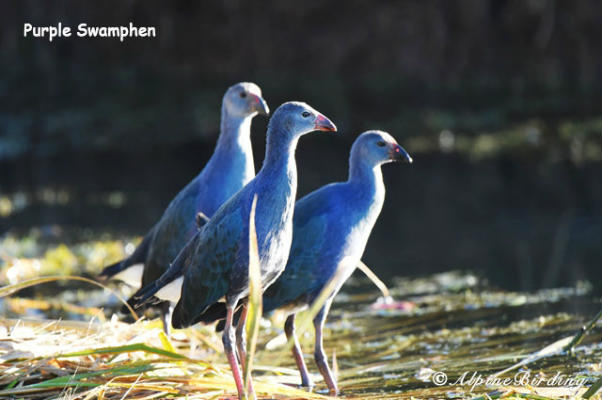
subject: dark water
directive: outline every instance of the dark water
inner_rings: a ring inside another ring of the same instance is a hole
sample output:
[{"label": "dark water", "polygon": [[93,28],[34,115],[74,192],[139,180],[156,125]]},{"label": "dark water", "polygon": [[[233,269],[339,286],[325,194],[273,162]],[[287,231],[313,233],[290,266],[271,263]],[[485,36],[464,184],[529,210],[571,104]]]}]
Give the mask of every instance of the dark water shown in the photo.
[{"label": "dark water", "polygon": [[[410,276],[456,269],[469,269],[488,279],[493,286],[525,290],[589,280],[600,291],[602,255],[602,163],[595,161],[579,164],[569,161],[548,161],[533,153],[523,156],[505,154],[476,161],[462,154],[447,154],[432,152],[413,152],[413,165],[387,165],[383,167],[387,190],[385,205],[366,249],[364,261],[388,281],[395,276]],[[42,228],[50,241],[69,243],[107,231],[111,236],[142,235],[154,223],[170,200],[200,169],[210,155],[211,145],[193,142],[186,145],[147,149],[143,152],[89,151],[52,157],[31,159],[26,157],[1,162],[0,193],[13,201],[13,211],[0,219],[0,233],[26,234],[34,227]],[[298,151],[300,197],[328,182],[346,179],[346,155],[351,138],[345,138],[342,145],[332,138],[316,135],[301,142]],[[264,154],[260,144],[254,154]],[[256,156],[258,167],[262,157]]]}]

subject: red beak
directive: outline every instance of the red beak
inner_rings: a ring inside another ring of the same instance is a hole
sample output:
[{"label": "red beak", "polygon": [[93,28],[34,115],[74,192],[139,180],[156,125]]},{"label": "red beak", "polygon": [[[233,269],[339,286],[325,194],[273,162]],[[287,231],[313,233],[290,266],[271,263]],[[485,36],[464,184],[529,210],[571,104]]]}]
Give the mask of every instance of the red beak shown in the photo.
[{"label": "red beak", "polygon": [[337,130],[336,125],[331,121],[327,118],[321,114],[318,114],[315,121],[315,129],[318,130],[323,131],[336,132]]},{"label": "red beak", "polygon": [[267,104],[264,99],[256,95],[251,94],[250,96],[253,98],[254,102],[253,106],[256,112],[257,111],[259,114],[268,116],[270,111]]},{"label": "red beak", "polygon": [[391,158],[393,161],[402,162],[410,164],[414,161],[413,160],[411,156],[410,156],[404,148],[397,144],[394,144],[392,149],[390,153],[391,154]]}]

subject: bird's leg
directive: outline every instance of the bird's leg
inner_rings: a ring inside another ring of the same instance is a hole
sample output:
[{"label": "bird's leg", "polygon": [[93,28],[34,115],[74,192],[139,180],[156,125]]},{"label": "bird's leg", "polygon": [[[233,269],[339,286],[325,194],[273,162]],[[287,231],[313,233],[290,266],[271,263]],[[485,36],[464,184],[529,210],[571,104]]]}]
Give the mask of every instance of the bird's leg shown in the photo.
[{"label": "bird's leg", "polygon": [[[239,359],[243,373],[247,373],[245,369],[247,355],[246,350],[246,321],[248,309],[248,305],[246,302],[242,307],[241,314],[240,314],[236,330],[236,343],[238,354]],[[248,386],[248,390],[249,394],[253,397],[255,396],[253,385],[251,379],[249,379]]]},{"label": "bird's leg", "polygon": [[173,310],[173,306],[170,302],[166,301],[161,304],[161,318],[163,326],[163,330],[167,337],[170,337],[171,318],[172,316]]},{"label": "bird's leg", "polygon": [[227,313],[224,330],[222,338],[224,348],[236,385],[239,399],[243,399],[245,395],[243,387],[243,382],[241,376],[241,371],[237,361],[235,349],[235,332],[232,325],[234,310],[234,306],[228,303],[227,308]]},{"label": "bird's leg", "polygon": [[338,394],[338,390],[336,382],[330,369],[327,362],[327,358],[323,348],[323,344],[322,331],[330,303],[327,303],[320,311],[313,320],[315,329],[315,346],[314,355],[316,364],[328,387],[331,396],[335,396]]},{"label": "bird's leg", "polygon": [[290,314],[287,318],[285,322],[284,329],[286,334],[287,340],[293,340],[293,344],[292,351],[295,361],[299,370],[301,378],[301,386],[308,387],[313,387],[313,383],[308,372],[299,343],[295,330],[295,314]]},{"label": "bird's leg", "polygon": [[246,320],[248,308],[246,303],[242,307],[237,324],[236,331],[236,344],[240,363],[243,368],[246,362]]}]

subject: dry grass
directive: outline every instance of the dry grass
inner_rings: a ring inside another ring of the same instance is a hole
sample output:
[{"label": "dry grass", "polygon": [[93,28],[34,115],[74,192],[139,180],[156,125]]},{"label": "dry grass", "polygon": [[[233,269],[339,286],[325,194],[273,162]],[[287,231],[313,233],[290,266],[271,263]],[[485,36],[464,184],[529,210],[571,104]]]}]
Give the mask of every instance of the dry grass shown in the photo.
[{"label": "dry grass", "polygon": [[[212,348],[219,349],[219,337],[209,329],[192,329],[176,331],[171,339],[165,337],[158,321],[139,321],[133,324],[125,324],[114,319],[107,322],[87,323],[54,321],[50,322],[11,320],[0,320],[0,387],[0,398],[42,399],[46,398],[85,399],[123,399],[178,398],[183,397],[209,399],[235,395],[236,391],[228,365],[223,363],[222,356]],[[261,396],[269,394],[271,398],[326,398],[320,395],[309,393],[286,385],[297,380],[297,372],[292,369],[270,369],[270,373],[255,378],[255,388]],[[258,364],[255,370],[264,371],[269,369]]]},{"label": "dry grass", "polygon": [[[588,323],[580,316],[563,313],[537,314],[531,319],[511,319],[511,323],[495,320],[501,309],[529,310],[538,305],[562,304],[559,300],[583,296],[583,292],[572,290],[541,291],[528,296],[510,292],[447,291],[431,286],[440,279],[435,277],[422,283],[420,279],[392,288],[398,295],[412,301],[414,308],[374,308],[369,303],[375,296],[341,294],[326,333],[328,351],[335,351],[339,365],[339,383],[346,398],[363,399],[442,398],[457,396],[467,399],[480,394],[480,398],[542,399],[563,398],[585,394],[587,387],[599,378],[602,331],[596,317]],[[0,399],[137,399],[170,398],[211,399],[236,397],[236,389],[222,350],[221,337],[209,326],[174,331],[171,340],[163,335],[159,321],[140,320],[132,324],[122,323],[102,309],[87,310],[80,307],[78,311],[93,317],[92,322],[0,319]],[[299,381],[298,371],[293,367],[284,335],[271,339],[278,329],[261,329],[258,347],[272,350],[258,352],[252,364],[255,388],[260,398],[315,399],[328,397],[294,388]],[[525,363],[531,357],[528,368],[549,377],[558,372],[588,378],[588,385],[578,390],[570,387],[478,387],[472,392],[469,386],[447,385],[438,387],[422,379],[422,370],[445,371],[453,382],[464,371],[479,370],[487,374]],[[591,328],[573,353],[542,351],[551,342],[557,350],[576,334],[582,324]],[[0,297],[26,286],[70,277],[47,277],[0,289]],[[46,309],[45,301],[4,297],[5,302]],[[299,334],[305,352],[310,353],[312,348],[311,328],[309,334]],[[277,314],[272,317],[275,326],[280,327],[282,315]],[[309,310],[305,316],[309,321],[314,310]],[[59,300],[48,299],[51,306]],[[601,399],[599,392],[591,398]]]}]

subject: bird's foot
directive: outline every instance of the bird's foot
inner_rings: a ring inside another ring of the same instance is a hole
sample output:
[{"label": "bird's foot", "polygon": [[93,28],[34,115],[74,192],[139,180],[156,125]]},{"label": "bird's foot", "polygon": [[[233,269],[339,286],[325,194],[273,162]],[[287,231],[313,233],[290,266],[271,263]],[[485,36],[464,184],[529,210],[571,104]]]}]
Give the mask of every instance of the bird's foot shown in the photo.
[{"label": "bird's foot", "polygon": [[311,392],[315,386],[314,383],[311,378],[310,379],[309,376],[303,378],[300,387],[306,389]]}]

